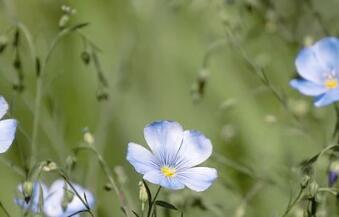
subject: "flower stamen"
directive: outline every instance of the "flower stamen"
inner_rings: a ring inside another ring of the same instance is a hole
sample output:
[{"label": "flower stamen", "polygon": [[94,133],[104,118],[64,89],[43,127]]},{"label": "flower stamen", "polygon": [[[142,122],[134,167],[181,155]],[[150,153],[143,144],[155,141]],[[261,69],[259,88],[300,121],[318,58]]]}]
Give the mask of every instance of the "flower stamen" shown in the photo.
[{"label": "flower stamen", "polygon": [[161,172],[162,172],[164,176],[168,177],[172,177],[175,176],[176,172],[176,169],[168,167],[169,166],[164,166],[161,168]]},{"label": "flower stamen", "polygon": [[329,89],[333,89],[338,87],[338,83],[337,79],[329,79],[325,81],[325,87]]}]

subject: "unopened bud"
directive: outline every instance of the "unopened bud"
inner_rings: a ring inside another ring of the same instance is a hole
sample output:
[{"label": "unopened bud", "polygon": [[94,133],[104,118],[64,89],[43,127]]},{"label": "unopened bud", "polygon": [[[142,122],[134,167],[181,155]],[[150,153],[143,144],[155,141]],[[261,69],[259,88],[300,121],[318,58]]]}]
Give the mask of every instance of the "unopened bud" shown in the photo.
[{"label": "unopened bud", "polygon": [[84,64],[88,65],[89,64],[91,59],[90,56],[89,52],[85,51],[84,50],[81,54],[81,58],[84,63]]},{"label": "unopened bud", "polygon": [[314,181],[312,181],[309,186],[309,193],[310,193],[312,197],[314,197],[318,191],[319,185]]},{"label": "unopened bud", "polygon": [[306,175],[305,175],[302,180],[301,183],[301,187],[304,188],[307,186],[310,180],[310,176]]},{"label": "unopened bud", "polygon": [[74,198],[74,194],[71,190],[67,189],[65,189],[65,190],[62,202],[62,209],[65,210],[66,210],[68,205],[70,204],[68,203],[71,203]]},{"label": "unopened bud", "polygon": [[47,164],[43,166],[42,169],[44,172],[49,172],[57,169],[58,167],[56,163],[51,161],[47,161],[46,163]]},{"label": "unopened bud", "polygon": [[267,114],[264,119],[266,123],[271,124],[273,124],[277,122],[277,120],[276,116],[275,116],[271,114]]},{"label": "unopened bud", "polygon": [[121,166],[116,166],[114,169],[115,172],[118,178],[118,182],[123,185],[124,183],[125,185],[128,179],[123,167]]},{"label": "unopened bud", "polygon": [[73,169],[77,161],[77,158],[74,156],[68,156],[66,159],[66,164],[67,168]]},{"label": "unopened bud", "polygon": [[85,142],[91,145],[95,142],[94,136],[93,136],[91,132],[88,131],[84,133],[83,138]]},{"label": "unopened bud", "polygon": [[143,211],[145,207],[145,203],[147,202],[148,198],[148,196],[146,188],[143,182],[141,180],[139,183],[139,199],[142,203],[142,211]]},{"label": "unopened bud", "polygon": [[29,181],[25,181],[23,184],[23,191],[24,199],[27,204],[30,202],[33,192],[33,183]]},{"label": "unopened bud", "polygon": [[66,27],[70,20],[70,18],[68,14],[64,14],[64,16],[63,14],[59,21],[59,28],[63,29],[64,28]]},{"label": "unopened bud", "polygon": [[110,183],[107,183],[104,185],[104,189],[107,191],[111,191],[113,187]]},{"label": "unopened bud", "polygon": [[314,42],[314,38],[312,36],[308,35],[303,39],[304,46],[307,47],[311,46]]},{"label": "unopened bud", "polygon": [[339,170],[339,161],[333,161],[330,166],[328,174],[328,183],[331,188],[336,182],[338,178]]},{"label": "unopened bud", "polygon": [[8,44],[8,40],[6,36],[2,35],[0,37],[0,53],[2,53],[4,51]]}]

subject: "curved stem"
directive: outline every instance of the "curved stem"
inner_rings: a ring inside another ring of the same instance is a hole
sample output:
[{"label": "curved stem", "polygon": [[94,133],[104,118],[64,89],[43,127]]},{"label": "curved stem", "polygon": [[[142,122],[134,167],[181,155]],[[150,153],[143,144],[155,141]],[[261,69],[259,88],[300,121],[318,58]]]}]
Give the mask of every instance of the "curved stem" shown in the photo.
[{"label": "curved stem", "polygon": [[76,154],[78,150],[83,150],[81,149],[88,150],[94,153],[98,160],[99,164],[108,180],[114,191],[118,197],[120,204],[123,210],[127,217],[129,217],[129,210],[123,195],[121,191],[120,191],[111,171],[109,167],[100,153],[92,146],[82,146],[75,149]]},{"label": "curved stem", "polygon": [[43,79],[45,74],[46,68],[47,63],[48,63],[53,52],[56,46],[61,40],[64,37],[80,28],[87,26],[87,23],[82,23],[69,28],[63,30],[56,36],[52,42],[50,47],[42,63],[41,64],[41,68],[40,72],[37,72],[37,81],[36,94],[34,112],[33,128],[32,135],[31,156],[31,165],[34,165],[37,149],[38,136],[40,117],[40,110],[42,98],[43,84]]},{"label": "curved stem", "polygon": [[298,193],[298,194],[294,200],[290,203],[289,204],[287,207],[287,208],[282,216],[282,217],[286,217],[295,205],[299,202],[303,195],[303,193],[305,189],[304,187],[301,187]]}]

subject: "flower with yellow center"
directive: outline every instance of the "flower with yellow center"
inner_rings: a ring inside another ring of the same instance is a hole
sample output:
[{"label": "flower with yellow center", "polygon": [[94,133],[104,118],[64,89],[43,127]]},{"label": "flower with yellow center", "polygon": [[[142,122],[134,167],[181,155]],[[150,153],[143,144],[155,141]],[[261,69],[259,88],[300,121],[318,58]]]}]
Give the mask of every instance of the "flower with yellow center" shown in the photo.
[{"label": "flower with yellow center", "polygon": [[186,187],[198,192],[208,189],[217,178],[217,170],[213,168],[197,166],[209,158],[212,152],[212,146],[211,141],[200,132],[193,130],[184,130],[180,124],[176,122],[163,120],[154,122],[146,126],[144,130],[144,136],[151,151],[140,145],[133,143],[128,143],[127,159],[133,166],[137,172],[143,175],[143,179],[151,183],[156,184],[168,189],[177,190],[182,189]]},{"label": "flower with yellow center", "polygon": [[325,37],[311,45],[301,49],[295,60],[295,64],[299,77],[290,81],[290,85],[304,95],[314,97],[314,106],[319,107],[326,106],[338,101],[339,101],[339,38],[335,37]]}]

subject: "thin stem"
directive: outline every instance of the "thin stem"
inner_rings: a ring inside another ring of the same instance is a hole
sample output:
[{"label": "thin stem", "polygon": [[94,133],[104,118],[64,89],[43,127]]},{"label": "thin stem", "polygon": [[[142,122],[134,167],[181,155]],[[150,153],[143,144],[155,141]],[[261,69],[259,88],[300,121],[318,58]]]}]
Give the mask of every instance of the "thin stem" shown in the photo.
[{"label": "thin stem", "polygon": [[279,92],[272,84],[270,80],[269,80],[265,71],[263,67],[259,66],[251,61],[251,60],[247,53],[240,44],[237,39],[233,35],[230,30],[229,31],[226,27],[226,33],[227,35],[230,39],[233,45],[238,51],[247,64],[250,69],[252,70],[262,83],[264,85],[268,88],[283,107],[287,113],[291,115],[292,117],[296,122],[296,123],[302,127],[299,117],[297,116],[292,112],[290,110],[288,106],[286,98],[284,94]]},{"label": "thin stem", "polygon": [[[69,180],[68,178],[63,171],[59,170],[58,173],[59,171],[60,176],[62,176],[65,181],[72,189],[76,195],[80,200],[84,206],[85,206],[87,210],[85,211],[87,212],[93,217],[94,217],[94,215],[91,210],[91,209],[88,204],[87,201],[84,200],[77,191],[73,185]],[[82,211],[80,212],[85,212],[83,211]],[[71,215],[72,216],[75,214]]]},{"label": "thin stem", "polygon": [[43,79],[45,74],[46,68],[47,63],[48,63],[53,52],[56,46],[61,40],[62,38],[71,33],[79,29],[80,28],[87,26],[87,23],[82,23],[69,28],[63,30],[56,36],[52,42],[50,47],[46,55],[44,60],[41,65],[41,70],[37,74],[37,81],[36,94],[34,112],[33,128],[32,135],[31,156],[31,165],[34,165],[35,158],[37,153],[37,147],[38,135],[40,119],[40,115],[41,111],[40,110],[42,98],[43,84]]},{"label": "thin stem", "polygon": [[40,119],[40,108],[41,100],[42,96],[43,82],[41,77],[38,77],[37,80],[36,94],[34,110],[34,114],[33,127],[32,136],[31,153],[30,166],[34,165],[36,156],[38,135],[38,131]]},{"label": "thin stem", "polygon": [[149,207],[147,217],[151,217],[153,213],[154,207],[154,205],[159,194],[161,189],[161,186],[158,187],[160,188],[158,188],[156,193],[151,203],[151,206]]},{"label": "thin stem", "polygon": [[290,203],[289,204],[287,207],[287,208],[282,216],[283,217],[287,216],[294,206],[299,202],[303,195],[303,193],[305,189],[302,185],[295,199]]},{"label": "thin stem", "polygon": [[311,12],[315,18],[318,22],[320,26],[321,27],[324,34],[328,36],[329,34],[330,36],[330,32],[327,28],[322,18],[320,13],[315,9],[311,0],[306,0],[306,2]]},{"label": "thin stem", "polygon": [[0,207],[3,211],[5,213],[6,217],[10,217],[10,215],[6,208],[4,206],[2,202],[0,202]]},{"label": "thin stem", "polygon": [[82,149],[91,151],[94,153],[98,160],[99,164],[108,180],[114,191],[118,197],[121,207],[124,211],[127,217],[129,217],[129,210],[123,195],[121,191],[120,191],[111,171],[111,170],[100,153],[91,145],[92,146],[82,146],[75,149],[75,153],[77,153],[78,150],[82,150]]},{"label": "thin stem", "polygon": [[337,196],[338,192],[337,194],[337,189],[329,188],[319,188],[317,192],[322,192],[329,193],[335,196]]}]

